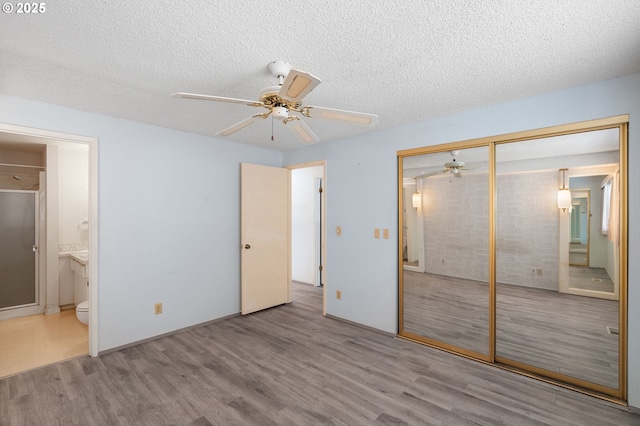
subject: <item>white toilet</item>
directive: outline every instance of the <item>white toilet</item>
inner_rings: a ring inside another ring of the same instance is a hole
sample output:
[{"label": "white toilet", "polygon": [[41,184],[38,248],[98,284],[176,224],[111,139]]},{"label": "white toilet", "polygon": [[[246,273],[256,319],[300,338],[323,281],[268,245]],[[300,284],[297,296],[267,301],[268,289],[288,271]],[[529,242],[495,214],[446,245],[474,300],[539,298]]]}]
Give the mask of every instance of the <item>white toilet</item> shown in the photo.
[{"label": "white toilet", "polygon": [[82,302],[76,307],[76,316],[79,321],[84,324],[88,325],[89,319],[89,311],[88,300],[86,300]]}]

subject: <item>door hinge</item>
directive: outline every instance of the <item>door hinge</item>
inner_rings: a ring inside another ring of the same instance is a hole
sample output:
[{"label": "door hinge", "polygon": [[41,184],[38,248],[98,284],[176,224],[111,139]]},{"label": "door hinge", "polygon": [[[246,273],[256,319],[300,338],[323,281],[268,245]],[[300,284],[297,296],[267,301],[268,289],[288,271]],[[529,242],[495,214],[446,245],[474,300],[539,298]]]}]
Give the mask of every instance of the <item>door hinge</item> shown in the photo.
[{"label": "door hinge", "polygon": [[319,267],[319,271],[323,271],[323,267],[321,264]]},{"label": "door hinge", "polygon": [[319,193],[323,193],[323,188],[321,187],[319,187]]}]

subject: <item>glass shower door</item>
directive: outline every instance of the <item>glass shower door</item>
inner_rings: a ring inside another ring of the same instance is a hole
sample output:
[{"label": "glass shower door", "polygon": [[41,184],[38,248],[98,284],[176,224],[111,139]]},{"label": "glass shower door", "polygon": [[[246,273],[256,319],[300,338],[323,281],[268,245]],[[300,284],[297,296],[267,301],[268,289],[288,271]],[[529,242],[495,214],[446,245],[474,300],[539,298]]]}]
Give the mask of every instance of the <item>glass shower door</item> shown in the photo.
[{"label": "glass shower door", "polygon": [[36,254],[34,249],[36,242],[36,192],[0,191],[0,310],[12,309],[37,303],[36,272]]}]

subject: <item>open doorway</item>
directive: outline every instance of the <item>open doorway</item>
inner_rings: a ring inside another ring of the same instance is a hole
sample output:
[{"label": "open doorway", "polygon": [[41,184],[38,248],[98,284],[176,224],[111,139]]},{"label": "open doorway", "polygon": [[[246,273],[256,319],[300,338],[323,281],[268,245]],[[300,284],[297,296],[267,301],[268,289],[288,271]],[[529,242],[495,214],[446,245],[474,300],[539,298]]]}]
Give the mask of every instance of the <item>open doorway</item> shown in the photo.
[{"label": "open doorway", "polygon": [[325,314],[325,260],[326,256],[325,243],[325,193],[325,165],[324,161],[288,166],[291,171],[291,275],[292,281],[315,287],[323,293],[323,314]]},{"label": "open doorway", "polygon": [[[8,193],[34,192],[38,206],[35,213],[37,237],[34,241],[32,250],[35,254],[35,292],[32,304],[7,306],[0,313],[0,321],[9,328],[19,329],[25,343],[39,342],[37,347],[20,357],[20,362],[11,362],[3,356],[12,369],[0,371],[0,377],[84,354],[97,355],[97,268],[93,267],[97,261],[97,139],[0,123],[0,150],[4,157],[0,169],[7,182],[20,184],[22,188],[4,189]],[[90,310],[91,329],[79,322],[76,315],[75,284],[69,265],[71,258],[63,255],[65,251],[82,251],[86,277],[83,297]],[[0,347],[10,348],[15,355],[18,343],[15,338],[10,342],[1,342]],[[91,288],[87,289],[86,282],[91,282]]]}]

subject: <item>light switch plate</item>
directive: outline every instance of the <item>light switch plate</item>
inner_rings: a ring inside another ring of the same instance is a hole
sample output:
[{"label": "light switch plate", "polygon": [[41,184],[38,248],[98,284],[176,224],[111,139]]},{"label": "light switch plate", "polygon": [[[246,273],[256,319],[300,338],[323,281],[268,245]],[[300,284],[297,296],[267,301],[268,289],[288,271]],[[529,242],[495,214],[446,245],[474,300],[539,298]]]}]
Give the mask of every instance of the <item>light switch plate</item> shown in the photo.
[{"label": "light switch plate", "polygon": [[389,229],[385,228],[384,230],[383,228],[383,238],[385,239],[389,239]]},{"label": "light switch plate", "polygon": [[379,239],[380,237],[380,230],[379,228],[375,228],[374,231],[374,237],[375,239]]}]

